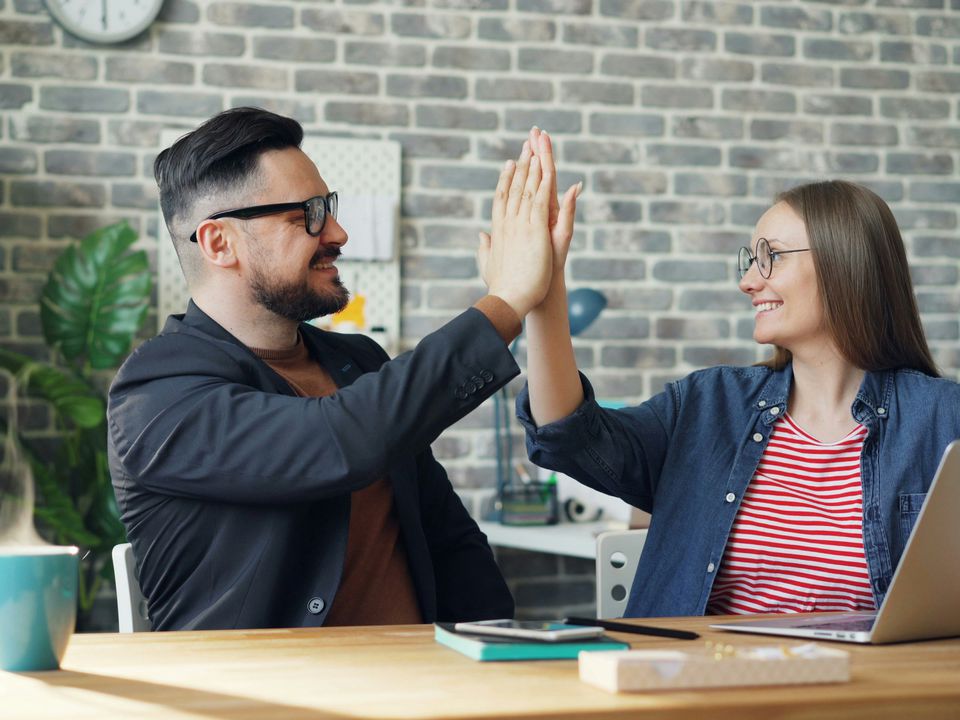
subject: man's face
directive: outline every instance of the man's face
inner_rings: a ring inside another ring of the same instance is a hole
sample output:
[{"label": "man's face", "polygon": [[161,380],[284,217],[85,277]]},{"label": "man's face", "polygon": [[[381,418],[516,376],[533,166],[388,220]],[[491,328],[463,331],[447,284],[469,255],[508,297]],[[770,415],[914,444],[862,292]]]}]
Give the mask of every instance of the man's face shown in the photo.
[{"label": "man's face", "polygon": [[[349,299],[349,293],[342,283],[334,263],[347,239],[347,234],[334,218],[328,214],[320,235],[315,237],[307,233],[302,209],[289,212],[241,221],[245,240],[238,249],[245,266],[249,287],[255,302],[277,315],[298,322],[337,312],[345,307]],[[261,156],[259,165],[262,181],[257,195],[250,204],[299,202],[318,195],[326,196],[330,191],[313,162],[299,149],[289,148],[268,152]]]}]

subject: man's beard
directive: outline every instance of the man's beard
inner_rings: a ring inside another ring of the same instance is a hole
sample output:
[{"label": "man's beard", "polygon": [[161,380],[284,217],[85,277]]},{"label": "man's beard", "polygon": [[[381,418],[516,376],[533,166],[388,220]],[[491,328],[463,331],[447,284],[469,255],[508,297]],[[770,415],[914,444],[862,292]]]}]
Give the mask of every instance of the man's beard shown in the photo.
[{"label": "man's beard", "polygon": [[[322,292],[315,291],[304,282],[283,282],[272,280],[257,266],[251,269],[251,288],[255,301],[268,310],[279,316],[298,322],[304,322],[340,311],[349,303],[349,293],[338,276],[331,280],[332,287]],[[323,259],[335,258],[340,252],[332,253],[320,253],[311,260],[311,265]]]}]

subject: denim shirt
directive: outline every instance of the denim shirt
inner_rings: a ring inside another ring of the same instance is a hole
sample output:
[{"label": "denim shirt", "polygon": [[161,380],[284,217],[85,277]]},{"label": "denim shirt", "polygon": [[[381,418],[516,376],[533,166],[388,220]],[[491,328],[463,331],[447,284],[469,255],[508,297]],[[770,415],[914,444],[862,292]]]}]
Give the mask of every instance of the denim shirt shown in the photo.
[{"label": "denim shirt", "polygon": [[[529,459],[540,466],[562,472],[595,489],[617,497],[653,515],[625,613],[629,617],[683,616],[704,614],[740,502],[766,448],[775,421],[786,411],[792,379],[791,365],[777,372],[766,367],[716,367],[692,373],[640,405],[618,410],[603,409],[596,403],[590,383],[581,375],[586,400],[569,416],[539,428],[533,423],[526,387],[517,400],[518,418],[526,430]],[[912,370],[866,373],[850,412],[868,430],[861,456],[864,548],[875,602],[880,605],[946,446],[960,435],[960,385],[949,380],[933,378]]]}]

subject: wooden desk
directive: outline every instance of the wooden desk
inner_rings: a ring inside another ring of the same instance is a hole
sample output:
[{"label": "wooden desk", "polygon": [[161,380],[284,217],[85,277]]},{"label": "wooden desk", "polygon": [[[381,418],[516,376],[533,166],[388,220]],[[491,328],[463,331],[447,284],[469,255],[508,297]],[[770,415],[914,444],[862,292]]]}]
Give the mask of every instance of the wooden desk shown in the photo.
[{"label": "wooden desk", "polygon": [[[60,672],[26,674],[0,673],[0,717],[6,719],[205,718],[527,718],[765,718],[960,718],[960,638],[875,648],[841,645],[852,653],[852,681],[847,684],[614,695],[578,682],[576,661],[477,663],[433,642],[431,625],[297,630],[77,635],[72,640]],[[704,617],[652,623],[692,629],[734,645],[777,643],[777,639],[707,631]],[[642,636],[618,634],[636,647],[679,647],[701,641],[670,641]]]}]

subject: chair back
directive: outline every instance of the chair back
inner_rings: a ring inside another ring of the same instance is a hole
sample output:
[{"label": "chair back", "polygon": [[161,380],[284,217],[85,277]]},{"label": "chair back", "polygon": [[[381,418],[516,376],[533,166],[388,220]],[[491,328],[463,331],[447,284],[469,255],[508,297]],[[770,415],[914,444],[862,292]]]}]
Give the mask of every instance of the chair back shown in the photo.
[{"label": "chair back", "polygon": [[146,598],[142,594],[138,580],[131,544],[124,543],[114,546],[112,553],[112,557],[115,574],[119,627],[121,633],[149,631],[152,627],[148,614]]},{"label": "chair back", "polygon": [[640,557],[647,535],[647,529],[603,532],[597,538],[596,571],[597,617],[603,619],[618,618],[623,616]]}]

